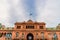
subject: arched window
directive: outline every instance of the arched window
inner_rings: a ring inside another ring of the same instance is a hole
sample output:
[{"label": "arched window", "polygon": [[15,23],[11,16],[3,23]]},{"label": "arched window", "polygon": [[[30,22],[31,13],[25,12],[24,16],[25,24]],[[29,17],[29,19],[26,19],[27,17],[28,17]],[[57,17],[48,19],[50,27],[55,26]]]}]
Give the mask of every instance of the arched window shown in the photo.
[{"label": "arched window", "polygon": [[24,33],[22,33],[22,38],[24,38]]},{"label": "arched window", "polygon": [[44,37],[44,32],[41,32],[42,37]]},{"label": "arched window", "polygon": [[38,33],[36,33],[36,37],[38,40]]},{"label": "arched window", "polygon": [[16,37],[20,36],[19,35],[19,32],[16,32]]},{"label": "arched window", "polygon": [[6,37],[9,38],[13,37],[12,36],[12,33],[6,33]]},{"label": "arched window", "polygon": [[44,32],[41,32],[41,39],[44,40]]},{"label": "arched window", "polygon": [[58,40],[57,34],[55,32],[53,35],[53,40]]}]

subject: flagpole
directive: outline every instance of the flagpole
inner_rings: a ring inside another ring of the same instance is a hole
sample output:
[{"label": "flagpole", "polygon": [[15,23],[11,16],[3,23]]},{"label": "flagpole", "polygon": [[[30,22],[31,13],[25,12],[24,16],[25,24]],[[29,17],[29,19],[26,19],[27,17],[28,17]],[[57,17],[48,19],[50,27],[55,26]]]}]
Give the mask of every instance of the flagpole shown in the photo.
[{"label": "flagpole", "polygon": [[30,12],[29,16],[31,17],[29,18],[31,21],[32,17],[32,12]]}]

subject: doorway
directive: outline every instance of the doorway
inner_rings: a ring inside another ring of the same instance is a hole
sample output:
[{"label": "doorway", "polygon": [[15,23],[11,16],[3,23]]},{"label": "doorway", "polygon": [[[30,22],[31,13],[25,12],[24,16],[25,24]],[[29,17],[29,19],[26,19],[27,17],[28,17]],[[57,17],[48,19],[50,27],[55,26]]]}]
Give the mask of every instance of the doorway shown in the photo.
[{"label": "doorway", "polygon": [[33,34],[29,33],[27,36],[27,40],[33,40],[34,37]]}]

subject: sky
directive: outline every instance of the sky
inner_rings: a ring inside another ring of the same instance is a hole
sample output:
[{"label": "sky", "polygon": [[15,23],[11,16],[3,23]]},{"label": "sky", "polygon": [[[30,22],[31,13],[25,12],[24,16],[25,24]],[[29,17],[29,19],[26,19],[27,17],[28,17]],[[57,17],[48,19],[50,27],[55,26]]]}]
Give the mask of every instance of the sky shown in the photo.
[{"label": "sky", "polygon": [[[1,23],[7,27],[13,27],[15,22],[21,22],[26,21],[30,19],[32,19],[34,21],[41,22],[45,22],[46,23],[46,27],[56,27],[60,22],[60,0],[0,0],[0,23]],[[30,14],[32,14],[31,16],[30,18]]]}]

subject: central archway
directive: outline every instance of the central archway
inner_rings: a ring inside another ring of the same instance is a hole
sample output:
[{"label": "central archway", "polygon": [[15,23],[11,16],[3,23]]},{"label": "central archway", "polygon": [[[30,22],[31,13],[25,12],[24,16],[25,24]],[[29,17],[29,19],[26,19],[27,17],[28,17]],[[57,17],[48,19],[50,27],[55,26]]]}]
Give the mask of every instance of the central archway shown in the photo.
[{"label": "central archway", "polygon": [[29,33],[27,36],[27,40],[34,40],[34,37],[32,33]]}]

